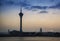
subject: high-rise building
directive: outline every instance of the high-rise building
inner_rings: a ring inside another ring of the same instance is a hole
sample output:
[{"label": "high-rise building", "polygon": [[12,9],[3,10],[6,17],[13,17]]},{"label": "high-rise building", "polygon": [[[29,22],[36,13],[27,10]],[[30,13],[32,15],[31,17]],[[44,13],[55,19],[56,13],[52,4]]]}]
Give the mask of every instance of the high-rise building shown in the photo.
[{"label": "high-rise building", "polygon": [[42,28],[40,28],[40,32],[42,32]]},{"label": "high-rise building", "polygon": [[23,15],[22,11],[22,7],[21,6],[19,15],[20,17],[20,32],[24,32],[22,30],[22,19]]}]

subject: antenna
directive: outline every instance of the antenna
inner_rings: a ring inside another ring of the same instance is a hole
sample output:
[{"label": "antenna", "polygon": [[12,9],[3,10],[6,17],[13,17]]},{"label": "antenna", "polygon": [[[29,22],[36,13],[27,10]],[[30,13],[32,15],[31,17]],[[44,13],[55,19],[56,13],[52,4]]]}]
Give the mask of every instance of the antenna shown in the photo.
[{"label": "antenna", "polygon": [[20,6],[20,11],[22,14],[22,6]]},{"label": "antenna", "polygon": [[[20,13],[22,13],[22,2],[20,5]],[[21,2],[23,1],[21,0],[20,0]]]}]

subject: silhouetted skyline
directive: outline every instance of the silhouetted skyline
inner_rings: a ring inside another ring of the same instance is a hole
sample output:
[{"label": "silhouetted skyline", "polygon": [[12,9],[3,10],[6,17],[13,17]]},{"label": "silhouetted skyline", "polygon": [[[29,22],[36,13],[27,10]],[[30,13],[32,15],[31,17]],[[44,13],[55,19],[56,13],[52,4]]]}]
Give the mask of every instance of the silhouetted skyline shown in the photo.
[{"label": "silhouetted skyline", "polygon": [[53,32],[60,32],[60,0],[56,1],[58,0],[52,0],[54,1],[50,0],[37,0],[39,1],[35,0],[20,0],[22,1],[18,0],[0,0],[0,14],[1,18],[0,16],[1,21],[0,25],[1,23],[0,28],[0,32],[4,31],[2,32],[5,32],[9,30],[7,29],[14,30],[20,30],[20,20],[19,22],[20,19],[18,14],[20,13],[20,8],[22,4],[23,12],[24,16],[23,17],[23,23],[22,21],[23,28],[22,28],[25,33],[25,31],[28,32],[39,32],[40,31],[40,27],[42,27],[43,31],[47,31],[50,32],[48,31]]}]

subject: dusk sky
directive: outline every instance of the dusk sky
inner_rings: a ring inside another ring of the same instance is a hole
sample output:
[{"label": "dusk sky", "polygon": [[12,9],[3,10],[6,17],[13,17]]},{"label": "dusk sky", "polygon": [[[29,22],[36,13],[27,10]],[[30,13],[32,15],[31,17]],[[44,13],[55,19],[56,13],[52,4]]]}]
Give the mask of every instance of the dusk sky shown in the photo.
[{"label": "dusk sky", "polygon": [[54,32],[52,31],[56,32],[60,32],[60,0],[0,0],[0,32],[6,32],[9,30],[7,29],[14,30],[18,30],[19,32],[20,26],[19,28],[20,24],[20,17],[19,19],[20,7],[22,6],[24,16],[23,14],[23,31],[26,32],[26,31],[29,32],[27,31],[31,32],[29,31],[35,32],[39,32],[41,27],[44,32],[46,31],[50,32],[48,31]]}]

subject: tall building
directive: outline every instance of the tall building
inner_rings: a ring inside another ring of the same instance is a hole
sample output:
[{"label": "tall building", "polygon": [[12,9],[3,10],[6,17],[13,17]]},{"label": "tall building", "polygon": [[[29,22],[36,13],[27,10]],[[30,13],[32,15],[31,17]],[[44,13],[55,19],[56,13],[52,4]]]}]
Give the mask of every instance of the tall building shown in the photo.
[{"label": "tall building", "polygon": [[21,6],[19,15],[20,17],[20,32],[24,32],[22,30],[22,19],[23,15],[22,11],[22,7]]},{"label": "tall building", "polygon": [[40,28],[40,32],[42,32],[42,28]]}]

